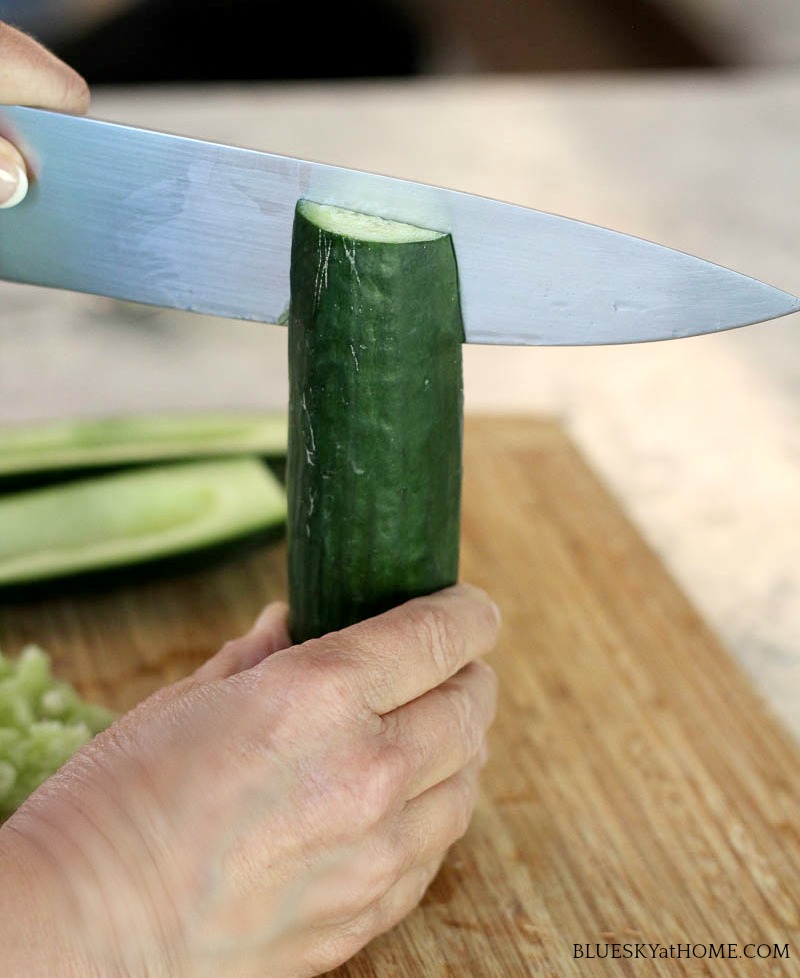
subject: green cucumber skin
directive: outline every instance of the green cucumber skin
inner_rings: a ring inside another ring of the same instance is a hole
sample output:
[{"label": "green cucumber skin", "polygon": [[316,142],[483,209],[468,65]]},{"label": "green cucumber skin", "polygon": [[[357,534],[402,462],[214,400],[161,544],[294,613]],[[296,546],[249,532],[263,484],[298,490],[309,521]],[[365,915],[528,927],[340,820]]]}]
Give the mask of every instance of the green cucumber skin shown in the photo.
[{"label": "green cucumber skin", "polygon": [[408,599],[454,584],[458,577],[463,416],[462,346],[463,336],[456,261],[451,237],[401,244],[357,241],[317,227],[298,210],[295,216],[292,247],[289,335],[290,402],[287,467],[290,628],[294,641],[301,642],[341,628],[395,606]]}]

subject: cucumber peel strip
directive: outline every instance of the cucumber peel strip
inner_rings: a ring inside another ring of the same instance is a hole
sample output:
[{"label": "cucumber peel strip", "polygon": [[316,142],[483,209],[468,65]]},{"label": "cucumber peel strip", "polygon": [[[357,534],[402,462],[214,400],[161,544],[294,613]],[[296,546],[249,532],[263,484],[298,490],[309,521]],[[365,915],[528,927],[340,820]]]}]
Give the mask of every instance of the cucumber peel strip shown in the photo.
[{"label": "cucumber peel strip", "polygon": [[0,479],[40,472],[53,472],[129,465],[186,458],[213,457],[251,453],[269,457],[285,456],[288,424],[285,412],[262,413],[248,412],[197,412],[184,414],[107,417],[31,424],[0,425]]}]

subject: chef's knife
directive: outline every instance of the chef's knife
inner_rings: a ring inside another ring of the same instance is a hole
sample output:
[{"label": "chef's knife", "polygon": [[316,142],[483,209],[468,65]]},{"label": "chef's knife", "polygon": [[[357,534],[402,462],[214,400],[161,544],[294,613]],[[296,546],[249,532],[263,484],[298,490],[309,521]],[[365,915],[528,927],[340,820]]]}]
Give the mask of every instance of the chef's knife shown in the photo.
[{"label": "chef's knife", "polygon": [[478,343],[557,345],[625,343],[682,337],[748,325],[800,310],[800,299],[751,278],[685,254],[628,235],[521,206],[385,176],[28,108],[0,108],[0,130],[22,149],[35,176],[27,199],[14,209],[0,211],[0,278],[242,319],[275,323],[288,306],[291,229],[296,201],[305,198],[452,233],[458,262],[466,340]]}]

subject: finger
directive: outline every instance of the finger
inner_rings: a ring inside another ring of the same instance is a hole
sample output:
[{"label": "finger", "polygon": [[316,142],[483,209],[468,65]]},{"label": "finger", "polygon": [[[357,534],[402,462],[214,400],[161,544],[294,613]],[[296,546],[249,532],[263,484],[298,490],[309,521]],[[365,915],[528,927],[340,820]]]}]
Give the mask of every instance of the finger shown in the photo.
[{"label": "finger", "polygon": [[293,653],[298,668],[302,670],[306,657],[321,661],[342,686],[361,698],[363,708],[377,714],[385,714],[438,686],[472,660],[488,652],[496,640],[499,624],[499,612],[483,590],[466,585],[458,585],[429,596],[416,598],[390,611],[298,647]]},{"label": "finger", "polygon": [[410,761],[408,767],[414,774],[405,789],[406,798],[413,798],[458,772],[476,755],[495,716],[497,696],[497,681],[495,673],[485,662],[479,660],[471,663],[440,686],[384,717],[384,739],[391,747],[401,750]]},{"label": "finger", "polygon": [[20,203],[27,196],[28,186],[28,180],[24,158],[13,145],[0,137],[0,209],[10,208]]},{"label": "finger", "polygon": [[400,875],[443,856],[446,851],[467,832],[478,799],[480,774],[486,760],[479,751],[460,771],[409,801],[387,827],[390,834],[390,844],[400,851]]},{"label": "finger", "polygon": [[414,867],[401,877],[371,914],[370,940],[391,929],[403,920],[418,906],[440,869],[443,861],[443,856],[427,864]]},{"label": "finger", "polygon": [[20,104],[76,114],[81,114],[88,109],[90,98],[88,85],[76,72],[27,35],[5,24],[0,22],[0,104]]},{"label": "finger", "polygon": [[329,865],[329,872],[318,877],[303,909],[305,918],[321,922],[327,927],[344,926],[362,916],[367,909],[378,904],[401,876],[413,868],[437,859],[441,860],[445,852],[465,831],[477,798],[479,776],[483,761],[480,751],[464,768],[451,778],[404,806],[363,836],[347,851],[340,852]]},{"label": "finger", "polygon": [[415,867],[402,875],[381,898],[356,915],[318,929],[311,938],[304,934],[299,956],[306,966],[304,973],[314,974],[327,973],[350,959],[375,937],[397,924],[416,907],[440,869],[443,857],[439,857],[426,865]]},{"label": "finger", "polygon": [[288,606],[282,602],[272,602],[262,611],[250,631],[244,635],[227,643],[210,659],[195,671],[194,678],[203,681],[210,681],[229,677],[252,667],[275,652],[288,647],[292,644],[288,631]]}]

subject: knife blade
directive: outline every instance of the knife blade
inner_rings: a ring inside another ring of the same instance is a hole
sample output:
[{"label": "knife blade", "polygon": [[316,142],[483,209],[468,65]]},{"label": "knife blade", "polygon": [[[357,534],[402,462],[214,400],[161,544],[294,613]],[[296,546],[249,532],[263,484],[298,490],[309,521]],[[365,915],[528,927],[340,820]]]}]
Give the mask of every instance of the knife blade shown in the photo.
[{"label": "knife blade", "polygon": [[304,198],[452,233],[459,269],[463,319],[467,342],[518,345],[572,345],[626,343],[677,338],[747,325],[800,311],[799,298],[721,266],[626,234],[527,207],[381,175],[30,108],[1,107],[0,130],[23,151],[34,177],[27,199],[14,209],[0,211],[0,278],[246,320],[276,323],[288,305],[291,231],[296,201]]}]

